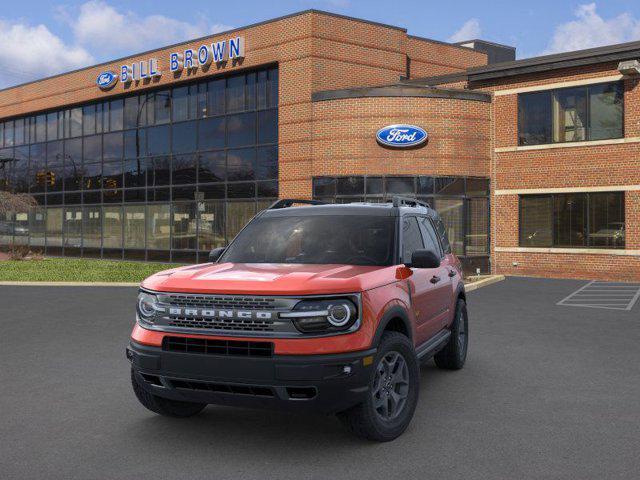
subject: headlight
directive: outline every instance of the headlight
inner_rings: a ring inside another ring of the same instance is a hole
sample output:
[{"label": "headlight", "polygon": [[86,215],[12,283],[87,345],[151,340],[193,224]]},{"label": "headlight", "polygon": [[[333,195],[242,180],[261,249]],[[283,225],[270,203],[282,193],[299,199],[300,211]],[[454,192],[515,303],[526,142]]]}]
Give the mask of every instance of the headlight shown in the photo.
[{"label": "headlight", "polygon": [[140,319],[149,323],[152,323],[158,309],[158,300],[156,296],[147,292],[141,291],[138,296],[137,303],[137,312]]},{"label": "headlight", "polygon": [[358,311],[355,303],[351,300],[347,298],[337,298],[333,299],[303,300],[298,303],[291,312],[280,313],[280,317],[283,318],[291,319],[298,330],[304,333],[327,333],[347,330],[353,326],[358,319]]}]

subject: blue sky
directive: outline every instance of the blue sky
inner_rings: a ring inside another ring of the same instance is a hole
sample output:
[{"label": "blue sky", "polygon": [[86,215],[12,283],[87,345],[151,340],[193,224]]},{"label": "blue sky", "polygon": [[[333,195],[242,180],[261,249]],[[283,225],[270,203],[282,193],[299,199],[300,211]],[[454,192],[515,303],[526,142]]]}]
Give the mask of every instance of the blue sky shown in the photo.
[{"label": "blue sky", "polygon": [[541,0],[524,2],[499,0],[489,1],[455,0],[448,9],[447,2],[410,0],[389,1],[375,0],[296,0],[276,1],[254,0],[219,1],[167,0],[138,0],[134,2],[117,0],[5,0],[0,11],[0,88],[168,44],[310,8],[315,8],[404,27],[412,34],[443,40],[456,41],[475,37],[516,46],[519,58],[640,39],[640,1],[622,0],[577,1]]}]

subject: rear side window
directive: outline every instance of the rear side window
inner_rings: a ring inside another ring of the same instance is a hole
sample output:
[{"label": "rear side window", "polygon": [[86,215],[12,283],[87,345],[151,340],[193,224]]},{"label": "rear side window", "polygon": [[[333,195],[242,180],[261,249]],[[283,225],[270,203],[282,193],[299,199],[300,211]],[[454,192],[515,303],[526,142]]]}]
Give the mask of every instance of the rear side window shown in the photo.
[{"label": "rear side window", "polygon": [[416,250],[424,248],[424,244],[417,221],[416,217],[407,217],[403,219],[402,255],[403,263],[410,263],[411,261],[412,253]]},{"label": "rear side window", "polygon": [[441,257],[443,256],[443,253],[431,220],[425,217],[420,217],[419,222],[422,232],[424,238],[425,248],[431,250]]},{"label": "rear side window", "polygon": [[441,242],[441,244],[445,254],[451,254],[451,248],[447,234],[445,226],[441,218],[437,218],[435,221],[436,228],[436,232]]}]

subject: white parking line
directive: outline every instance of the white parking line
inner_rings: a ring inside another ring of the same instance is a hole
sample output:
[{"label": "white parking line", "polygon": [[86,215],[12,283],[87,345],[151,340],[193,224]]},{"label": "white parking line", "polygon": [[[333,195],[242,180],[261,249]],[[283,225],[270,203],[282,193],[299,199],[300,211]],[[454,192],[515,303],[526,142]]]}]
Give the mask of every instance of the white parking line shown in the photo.
[{"label": "white parking line", "polygon": [[628,283],[591,281],[557,303],[560,306],[567,306],[593,308],[598,308],[630,311],[640,298],[640,284],[630,284]]}]

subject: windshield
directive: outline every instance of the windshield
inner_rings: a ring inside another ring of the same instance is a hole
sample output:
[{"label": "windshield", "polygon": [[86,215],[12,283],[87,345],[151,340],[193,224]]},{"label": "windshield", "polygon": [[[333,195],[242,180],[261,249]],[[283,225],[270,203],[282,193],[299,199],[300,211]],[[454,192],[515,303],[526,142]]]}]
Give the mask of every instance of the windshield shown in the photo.
[{"label": "windshield", "polygon": [[306,217],[289,216],[283,217],[262,217],[254,220],[236,237],[219,262],[252,263],[334,264],[385,266],[392,264],[394,256],[395,217],[315,215]]}]

